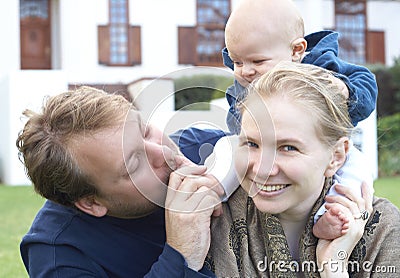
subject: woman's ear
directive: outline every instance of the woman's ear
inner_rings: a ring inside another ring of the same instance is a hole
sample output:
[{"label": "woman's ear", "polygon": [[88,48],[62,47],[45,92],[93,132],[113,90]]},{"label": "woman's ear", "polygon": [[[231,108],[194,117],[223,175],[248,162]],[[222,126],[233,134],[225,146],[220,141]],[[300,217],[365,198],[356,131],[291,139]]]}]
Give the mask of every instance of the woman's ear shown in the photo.
[{"label": "woman's ear", "polygon": [[84,197],[75,202],[74,204],[77,208],[86,213],[93,216],[98,217],[102,217],[106,215],[108,211],[108,209],[103,205],[97,201],[94,195],[89,195],[91,196]]},{"label": "woman's ear", "polygon": [[297,38],[299,39],[295,39],[291,44],[292,54],[292,61],[295,62],[301,62],[307,48],[307,41],[303,38]]},{"label": "woman's ear", "polygon": [[346,154],[348,153],[349,147],[349,138],[345,137],[341,137],[336,143],[332,150],[332,157],[330,162],[325,172],[325,176],[328,177],[332,177],[341,166],[345,163],[346,159]]}]

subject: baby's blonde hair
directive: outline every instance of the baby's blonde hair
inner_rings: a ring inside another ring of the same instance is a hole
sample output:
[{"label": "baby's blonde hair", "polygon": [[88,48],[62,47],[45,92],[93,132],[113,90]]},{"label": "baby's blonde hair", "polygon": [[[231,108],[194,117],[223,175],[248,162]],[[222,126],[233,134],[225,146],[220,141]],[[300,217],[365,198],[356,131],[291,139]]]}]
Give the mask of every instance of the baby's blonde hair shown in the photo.
[{"label": "baby's blonde hair", "polygon": [[238,27],[242,30],[246,30],[245,34],[255,31],[271,33],[275,30],[279,29],[278,35],[282,41],[286,41],[289,45],[296,39],[304,37],[304,21],[298,8],[292,0],[241,0],[231,14],[226,25],[225,32],[226,39],[228,39],[234,42],[237,41],[239,35],[236,29]]}]

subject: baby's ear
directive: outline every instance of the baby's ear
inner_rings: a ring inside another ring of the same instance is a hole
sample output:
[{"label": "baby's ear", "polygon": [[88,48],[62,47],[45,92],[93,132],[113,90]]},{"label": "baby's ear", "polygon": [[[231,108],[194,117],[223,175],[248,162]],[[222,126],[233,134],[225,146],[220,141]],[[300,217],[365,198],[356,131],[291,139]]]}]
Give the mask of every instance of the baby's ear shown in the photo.
[{"label": "baby's ear", "polygon": [[101,217],[106,215],[108,211],[108,209],[103,205],[97,201],[94,195],[90,195],[82,198],[75,202],[74,205],[80,210],[90,215],[97,217]]},{"label": "baby's ear", "polygon": [[291,44],[292,52],[292,61],[295,62],[301,62],[302,59],[307,48],[307,41],[303,38],[297,38],[299,39],[295,39]]},{"label": "baby's ear", "polygon": [[325,172],[325,176],[327,177],[331,177],[335,174],[338,169],[342,167],[346,160],[346,155],[349,149],[349,138],[345,137],[341,137],[336,143],[332,150],[332,157],[330,162]]}]

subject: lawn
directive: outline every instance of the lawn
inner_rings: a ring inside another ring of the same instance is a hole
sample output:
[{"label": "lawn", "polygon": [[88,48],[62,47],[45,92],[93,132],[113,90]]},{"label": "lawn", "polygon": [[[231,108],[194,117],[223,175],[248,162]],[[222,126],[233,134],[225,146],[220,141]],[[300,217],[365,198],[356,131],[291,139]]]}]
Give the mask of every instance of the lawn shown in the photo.
[{"label": "lawn", "polygon": [[400,208],[400,177],[395,177],[393,178],[381,178],[376,181],[374,185],[375,191],[375,195],[381,197],[387,198],[399,208]]},{"label": "lawn", "polygon": [[43,204],[44,200],[34,193],[32,187],[22,186],[10,187],[4,186],[0,186],[0,277],[8,277],[13,278],[28,277],[19,254],[19,243],[22,237],[27,231],[37,211]]},{"label": "lawn", "polygon": [[[27,277],[24,267],[19,254],[19,242],[28,229],[37,211],[43,204],[44,200],[34,193],[32,187],[22,186],[12,187],[4,186],[0,186],[0,277],[8,277],[12,278]],[[400,177],[394,178],[381,178],[375,182],[375,195],[388,199],[400,208]]]}]

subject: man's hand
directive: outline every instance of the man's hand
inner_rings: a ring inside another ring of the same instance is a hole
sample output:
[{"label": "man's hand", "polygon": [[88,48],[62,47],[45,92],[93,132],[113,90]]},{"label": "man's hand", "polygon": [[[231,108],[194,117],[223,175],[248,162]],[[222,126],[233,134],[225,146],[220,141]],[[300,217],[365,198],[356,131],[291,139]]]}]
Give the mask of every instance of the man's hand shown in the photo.
[{"label": "man's hand", "polygon": [[187,262],[189,267],[197,271],[201,269],[210,245],[210,228],[211,216],[215,208],[220,207],[220,197],[224,194],[223,190],[220,186],[212,176],[202,176],[206,169],[205,167],[196,167],[184,167],[171,174],[169,184],[165,206],[166,208],[166,223],[167,243],[183,255]]}]

